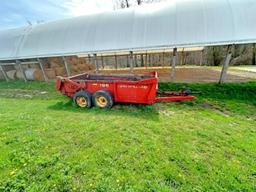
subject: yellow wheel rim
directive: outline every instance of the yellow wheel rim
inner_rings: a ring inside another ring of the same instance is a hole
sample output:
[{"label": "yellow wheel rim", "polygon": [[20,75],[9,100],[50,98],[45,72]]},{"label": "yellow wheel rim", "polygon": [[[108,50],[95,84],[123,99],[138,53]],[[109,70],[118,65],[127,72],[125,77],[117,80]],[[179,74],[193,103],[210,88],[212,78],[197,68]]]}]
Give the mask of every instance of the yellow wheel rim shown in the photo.
[{"label": "yellow wheel rim", "polygon": [[87,105],[87,101],[85,97],[81,96],[80,96],[76,98],[76,102],[79,107],[86,107]]},{"label": "yellow wheel rim", "polygon": [[99,96],[97,97],[96,98],[96,102],[98,106],[102,107],[106,107],[108,103],[107,99],[103,96]]}]

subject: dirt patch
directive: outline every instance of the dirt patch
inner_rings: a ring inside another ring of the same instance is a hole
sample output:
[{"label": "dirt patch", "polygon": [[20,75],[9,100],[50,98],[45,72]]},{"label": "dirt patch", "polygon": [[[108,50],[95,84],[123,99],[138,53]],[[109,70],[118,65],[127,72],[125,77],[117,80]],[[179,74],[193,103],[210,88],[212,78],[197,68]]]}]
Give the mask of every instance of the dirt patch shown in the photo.
[{"label": "dirt patch", "polygon": [[[190,82],[195,83],[218,82],[219,80],[220,74],[220,70],[212,69],[211,69],[207,67],[178,67],[176,70],[176,77],[175,82],[182,82],[186,83]],[[171,69],[169,68],[156,68],[144,69],[140,68],[142,69],[136,69],[135,68],[134,73],[146,73],[150,71],[157,71],[161,82],[170,82],[171,80]],[[226,79],[227,82],[241,82],[252,81],[250,80],[256,79],[256,75],[254,79],[253,77],[254,76],[247,76],[243,74],[229,72]],[[102,73],[109,74],[111,74],[130,73],[130,69],[124,69],[120,70],[105,70],[101,71]]]},{"label": "dirt patch", "polygon": [[251,66],[249,67],[234,67],[234,69],[236,69],[249,72],[256,73],[256,66]]},{"label": "dirt patch", "polygon": [[217,113],[224,116],[228,117],[230,116],[230,112],[223,108],[221,108],[218,106],[212,105],[214,104],[207,103],[203,102],[205,103],[199,103],[198,106],[205,109],[209,109],[213,110]]},{"label": "dirt patch", "polygon": [[160,111],[159,113],[164,116],[168,116],[167,117],[171,116],[175,114],[175,112],[173,111],[163,110],[165,111]]},{"label": "dirt patch", "polygon": [[164,103],[155,103],[154,106],[156,110],[166,110],[167,108],[166,104]]},{"label": "dirt patch", "polygon": [[240,76],[251,79],[256,79],[256,72],[243,70],[239,68],[230,68],[229,71],[229,73],[233,75]]}]

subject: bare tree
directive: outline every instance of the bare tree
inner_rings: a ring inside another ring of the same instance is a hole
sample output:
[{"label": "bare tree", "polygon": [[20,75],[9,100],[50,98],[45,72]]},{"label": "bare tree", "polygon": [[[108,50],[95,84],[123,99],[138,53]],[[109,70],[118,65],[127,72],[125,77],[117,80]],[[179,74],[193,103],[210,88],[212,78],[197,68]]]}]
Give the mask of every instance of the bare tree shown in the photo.
[{"label": "bare tree", "polygon": [[126,6],[126,7],[130,7],[129,2],[128,0],[125,0]]},{"label": "bare tree", "polygon": [[137,0],[137,4],[140,5],[142,4],[142,0]]},{"label": "bare tree", "polygon": [[132,6],[141,5],[143,4],[156,2],[165,1],[163,0],[115,0],[115,8],[119,9],[122,8],[128,8]]},{"label": "bare tree", "polygon": [[121,7],[121,9],[125,8],[129,8],[130,6],[130,4],[129,0],[115,0],[114,3],[114,9],[120,9]]}]

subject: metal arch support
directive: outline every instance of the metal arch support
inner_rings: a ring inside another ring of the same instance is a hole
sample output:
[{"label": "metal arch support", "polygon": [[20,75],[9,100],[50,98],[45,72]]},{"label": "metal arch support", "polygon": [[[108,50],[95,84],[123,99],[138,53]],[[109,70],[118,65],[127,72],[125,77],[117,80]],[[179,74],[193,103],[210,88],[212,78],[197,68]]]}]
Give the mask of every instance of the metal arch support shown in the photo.
[{"label": "metal arch support", "polygon": [[44,69],[42,62],[38,57],[37,60],[42,71],[45,81],[48,81],[48,78]]}]

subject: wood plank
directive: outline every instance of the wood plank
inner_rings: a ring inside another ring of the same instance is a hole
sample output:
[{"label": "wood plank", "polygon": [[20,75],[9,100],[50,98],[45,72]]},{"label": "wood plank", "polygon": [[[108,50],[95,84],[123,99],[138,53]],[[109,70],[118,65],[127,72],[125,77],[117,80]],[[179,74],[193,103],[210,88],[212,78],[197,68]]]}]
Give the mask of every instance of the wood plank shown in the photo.
[{"label": "wood plank", "polygon": [[21,65],[25,65],[34,64],[38,64],[40,62],[36,61],[28,61],[24,62],[21,62]]},{"label": "wood plank", "polygon": [[1,66],[5,66],[16,65],[16,63],[1,63]]}]

